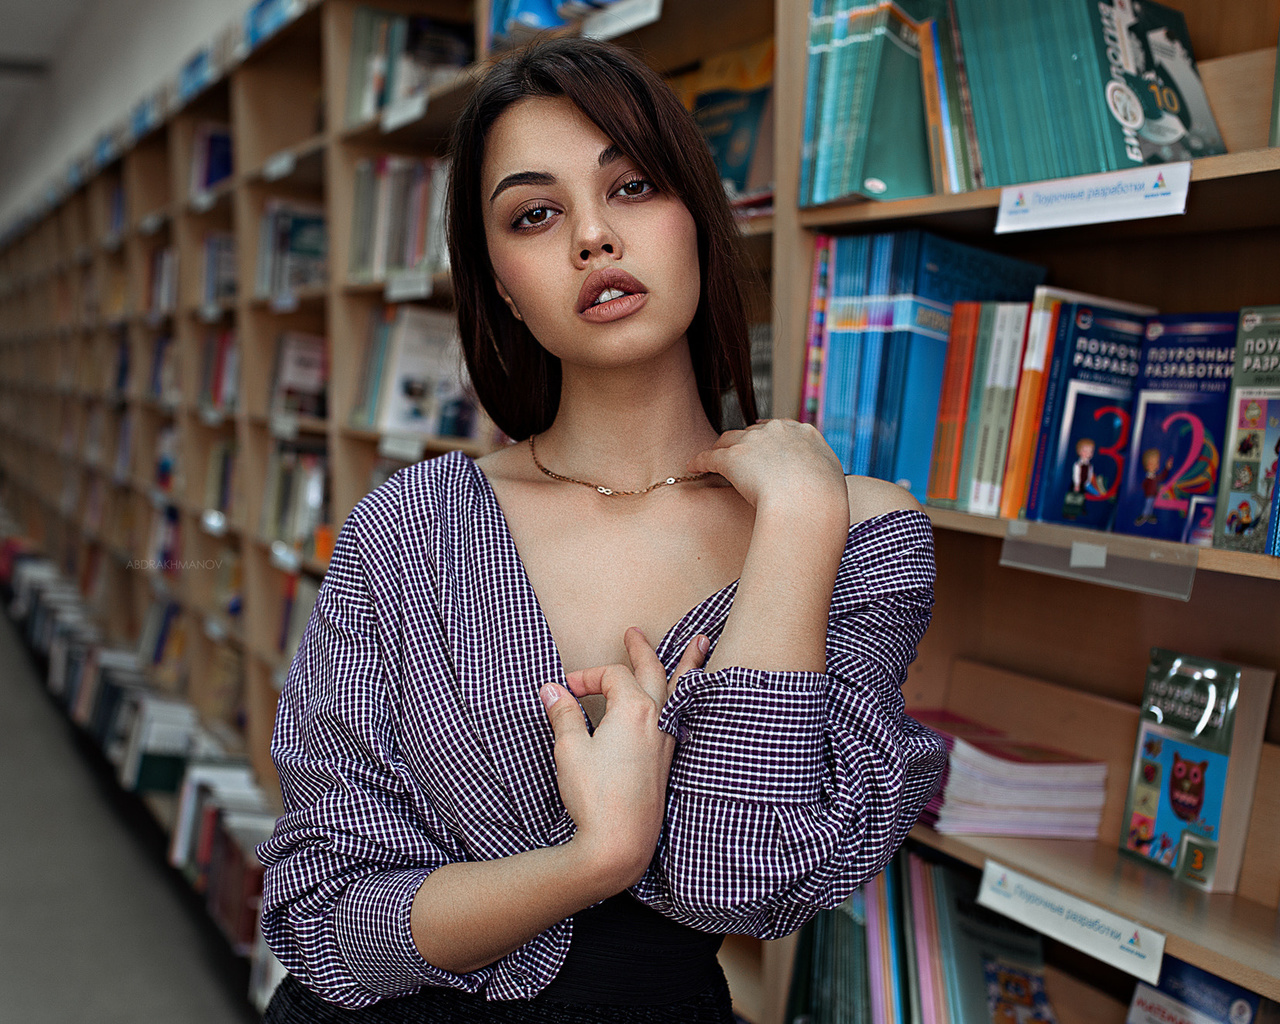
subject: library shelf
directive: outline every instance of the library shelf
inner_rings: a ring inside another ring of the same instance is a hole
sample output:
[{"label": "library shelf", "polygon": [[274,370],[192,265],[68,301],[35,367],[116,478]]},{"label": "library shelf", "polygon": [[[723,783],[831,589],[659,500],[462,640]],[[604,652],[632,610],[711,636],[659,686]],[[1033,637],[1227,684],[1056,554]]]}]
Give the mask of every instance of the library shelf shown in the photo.
[{"label": "library shelf", "polygon": [[450,77],[435,84],[428,90],[422,110],[409,118],[393,107],[373,118],[341,128],[337,134],[341,142],[396,150],[438,147],[448,136],[453,123],[473,92],[482,70],[477,64],[460,68]]},{"label": "library shelf", "polygon": [[319,189],[323,183],[323,163],[327,136],[323,133],[317,133],[299,142],[276,151],[258,166],[243,173],[244,184],[286,181],[291,185],[303,188]]},{"label": "library shelf", "polygon": [[1101,842],[942,835],[920,824],[911,831],[911,839],[980,869],[990,859],[1165,934],[1166,952],[1273,999],[1280,999],[1280,947],[1276,934],[1275,910],[1232,895],[1203,893],[1120,855],[1119,850]]}]

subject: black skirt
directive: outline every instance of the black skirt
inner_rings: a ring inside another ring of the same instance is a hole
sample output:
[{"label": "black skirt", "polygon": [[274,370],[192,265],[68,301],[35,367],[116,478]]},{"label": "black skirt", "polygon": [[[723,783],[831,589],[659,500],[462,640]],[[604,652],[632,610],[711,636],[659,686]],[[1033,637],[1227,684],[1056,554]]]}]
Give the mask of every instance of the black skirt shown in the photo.
[{"label": "black skirt", "polygon": [[287,976],[276,991],[266,1011],[263,1024],[461,1024],[675,1024],[731,1024],[734,1020],[727,983],[723,980],[691,998],[675,1004],[657,1005],[627,1005],[557,1002],[546,998],[512,1001],[489,1001],[481,995],[440,988],[427,989],[414,994],[385,1000],[360,1009],[347,1009],[322,1000],[291,976]]}]

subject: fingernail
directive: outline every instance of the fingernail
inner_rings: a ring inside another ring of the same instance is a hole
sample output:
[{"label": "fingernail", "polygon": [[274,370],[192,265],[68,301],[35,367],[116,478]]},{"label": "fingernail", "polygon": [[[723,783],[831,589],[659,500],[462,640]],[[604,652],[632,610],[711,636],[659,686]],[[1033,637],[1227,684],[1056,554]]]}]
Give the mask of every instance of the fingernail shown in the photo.
[{"label": "fingernail", "polygon": [[551,706],[560,699],[561,694],[559,688],[551,684],[548,684],[540,689],[539,694],[546,708],[550,709]]},{"label": "fingernail", "polygon": [[704,655],[708,654],[710,647],[710,640],[705,636],[699,636],[697,639],[697,646],[699,651]]}]

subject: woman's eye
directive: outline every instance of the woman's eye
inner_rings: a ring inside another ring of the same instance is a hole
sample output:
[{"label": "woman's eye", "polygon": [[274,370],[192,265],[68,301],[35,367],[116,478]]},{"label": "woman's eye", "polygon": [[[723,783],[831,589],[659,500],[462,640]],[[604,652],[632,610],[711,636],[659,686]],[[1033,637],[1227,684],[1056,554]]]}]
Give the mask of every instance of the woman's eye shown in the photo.
[{"label": "woman's eye", "polygon": [[634,178],[622,184],[618,190],[618,194],[628,197],[638,197],[649,193],[655,191],[655,187],[648,181],[642,178]]},{"label": "woman's eye", "polygon": [[524,210],[518,214],[513,222],[513,227],[520,229],[526,229],[540,226],[548,221],[553,212],[550,208],[540,206]]}]

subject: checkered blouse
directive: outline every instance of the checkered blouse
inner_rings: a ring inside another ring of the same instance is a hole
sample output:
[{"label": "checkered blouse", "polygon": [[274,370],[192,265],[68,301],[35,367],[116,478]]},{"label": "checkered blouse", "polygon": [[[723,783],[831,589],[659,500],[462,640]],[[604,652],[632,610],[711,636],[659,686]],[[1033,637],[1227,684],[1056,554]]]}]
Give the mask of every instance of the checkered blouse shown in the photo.
[{"label": "checkered blouse", "polygon": [[[258,854],[267,868],[262,923],[268,942],[289,971],[328,1000],[354,1007],[427,986],[452,986],[499,999],[532,998],[556,975],[570,946],[571,917],[482,970],[458,976],[423,960],[410,937],[410,908],[418,887],[434,868],[455,861],[492,859],[567,841],[575,829],[557,794],[552,730],[537,692],[546,680],[563,681],[563,666],[493,490],[470,458],[454,453],[405,469],[360,501],[344,525],[282,695],[272,748],[287,810]],[[904,714],[900,687],[931,614],[934,570],[931,523],[918,511],[898,511],[850,528],[830,612],[827,673],[760,671],[734,667],[686,673],[662,712],[660,726],[677,737],[663,831],[652,865],[631,891],[646,904],[695,929],[776,937],[787,934],[879,872],[907,833],[933,790],[946,757],[936,738]],[[688,612],[661,641],[656,654],[671,672],[691,637],[700,632],[717,642],[737,588],[732,583]]]}]

